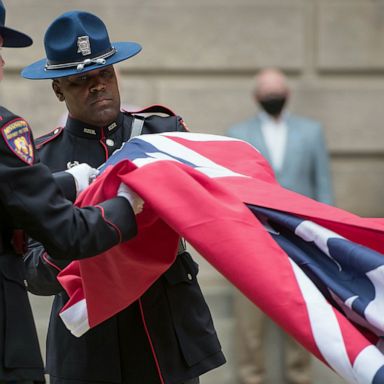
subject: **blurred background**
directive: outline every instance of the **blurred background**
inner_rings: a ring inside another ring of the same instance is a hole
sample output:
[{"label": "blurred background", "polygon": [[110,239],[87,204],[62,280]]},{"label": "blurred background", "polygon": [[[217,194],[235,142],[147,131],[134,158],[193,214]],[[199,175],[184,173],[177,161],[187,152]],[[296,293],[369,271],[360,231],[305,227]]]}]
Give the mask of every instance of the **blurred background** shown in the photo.
[{"label": "blurred background", "polygon": [[[50,81],[34,81],[22,79],[19,74],[22,67],[44,57],[43,36],[47,27],[56,16],[67,10],[80,9],[90,11],[101,17],[106,24],[112,41],[132,40],[141,43],[144,49],[138,56],[119,64],[122,101],[130,105],[143,106],[158,103],[168,106],[184,118],[191,131],[224,134],[230,126],[255,114],[256,107],[251,97],[252,78],[259,69],[272,66],[282,69],[288,77],[292,91],[289,110],[322,121],[331,158],[331,167],[336,206],[363,216],[384,217],[384,128],[384,0],[193,0],[64,0],[7,0],[7,24],[30,34],[34,39],[34,45],[28,49],[14,50],[8,55],[7,49],[2,50],[7,74],[0,89],[1,103],[28,120],[36,137],[54,129],[66,107],[53,95]],[[232,306],[233,288],[203,260],[199,259],[202,266],[200,281],[212,309],[215,321],[228,361],[227,365],[201,378],[203,384],[223,384],[236,383],[232,358],[233,310]],[[33,304],[44,350],[44,336],[49,310],[50,299],[32,297]],[[321,364],[313,361],[313,376],[315,384],[343,382]],[[270,383],[280,383],[279,350],[274,348],[276,335],[270,333],[270,364],[273,368]]]}]

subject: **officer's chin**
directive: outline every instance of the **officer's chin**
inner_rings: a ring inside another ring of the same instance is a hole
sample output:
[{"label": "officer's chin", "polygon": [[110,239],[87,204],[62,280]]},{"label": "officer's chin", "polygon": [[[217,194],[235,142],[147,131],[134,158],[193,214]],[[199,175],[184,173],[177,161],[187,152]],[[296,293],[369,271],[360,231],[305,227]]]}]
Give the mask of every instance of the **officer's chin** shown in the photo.
[{"label": "officer's chin", "polygon": [[115,108],[98,108],[92,116],[96,123],[97,124],[94,125],[103,127],[108,125],[114,121],[115,121],[118,115],[120,109],[116,110]]}]

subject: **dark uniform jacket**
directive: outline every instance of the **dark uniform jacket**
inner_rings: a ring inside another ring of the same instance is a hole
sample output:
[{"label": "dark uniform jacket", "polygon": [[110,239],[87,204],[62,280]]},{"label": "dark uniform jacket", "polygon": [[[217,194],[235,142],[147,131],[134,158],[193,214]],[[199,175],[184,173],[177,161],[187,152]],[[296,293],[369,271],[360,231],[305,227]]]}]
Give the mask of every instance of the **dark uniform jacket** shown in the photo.
[{"label": "dark uniform jacket", "polygon": [[[47,371],[50,375],[52,383],[76,383],[93,382],[143,384],[175,384],[182,383],[214,368],[225,362],[208,307],[204,299],[197,281],[198,266],[187,252],[182,252],[167,272],[155,282],[139,300],[112,318],[92,329],[79,338],[74,337],[65,327],[58,316],[59,311],[68,299],[56,279],[57,272],[66,265],[51,259],[45,254],[41,246],[34,243],[25,259],[28,272],[29,287],[32,292],[43,295],[56,294],[51,315],[47,341]],[[96,167],[101,164],[131,136],[132,126],[143,123],[142,134],[184,130],[182,121],[178,116],[165,117],[153,115],[147,117],[137,116],[135,120],[131,113],[119,113],[117,120],[103,129],[88,126],[69,117],[65,129],[59,128],[37,141],[41,158],[54,172],[66,169],[73,161],[84,162]]]},{"label": "dark uniform jacket", "polygon": [[[59,186],[46,166],[39,162],[38,155],[34,148],[31,130],[25,121],[4,108],[0,107],[0,228],[0,381],[19,380],[44,381],[43,366],[34,323],[25,285],[24,266],[22,256],[22,248],[23,242],[20,238],[21,228],[46,245],[46,249],[57,258],[66,258],[71,259],[95,255],[133,236],[136,232],[136,226],[132,210],[128,202],[122,198],[116,198],[103,204],[104,214],[100,208],[92,207],[84,209],[75,208],[63,195]],[[74,181],[71,175],[62,173],[60,185],[64,189],[70,190],[74,188]],[[131,217],[132,225],[126,225],[127,217]]]}]

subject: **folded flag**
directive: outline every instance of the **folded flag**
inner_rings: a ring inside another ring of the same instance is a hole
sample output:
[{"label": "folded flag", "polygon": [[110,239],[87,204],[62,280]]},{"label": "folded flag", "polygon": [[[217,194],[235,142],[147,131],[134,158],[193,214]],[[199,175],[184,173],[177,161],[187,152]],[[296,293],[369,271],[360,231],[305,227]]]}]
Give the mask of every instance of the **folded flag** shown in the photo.
[{"label": "folded flag", "polygon": [[130,140],[102,166],[102,175],[80,196],[79,205],[95,204],[115,195],[120,182],[124,182],[145,200],[144,211],[137,216],[138,234],[134,239],[121,244],[94,258],[73,262],[58,276],[70,298],[60,315],[71,332],[78,336],[125,308],[140,297],[148,288],[175,260],[179,235],[183,237],[222,274],[268,315],[312,353],[351,383],[384,383],[384,359],[380,341],[384,330],[383,271],[384,226],[382,220],[362,218],[340,209],[320,203],[279,186],[269,165],[256,149],[242,141],[214,135],[175,132],[155,135],[143,135]]}]

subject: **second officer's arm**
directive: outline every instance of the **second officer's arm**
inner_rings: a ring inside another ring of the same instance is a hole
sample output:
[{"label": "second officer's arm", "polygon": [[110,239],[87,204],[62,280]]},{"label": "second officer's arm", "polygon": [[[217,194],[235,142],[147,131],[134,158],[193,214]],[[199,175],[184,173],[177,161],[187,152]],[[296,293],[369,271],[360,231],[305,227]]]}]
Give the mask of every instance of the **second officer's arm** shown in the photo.
[{"label": "second officer's arm", "polygon": [[[65,197],[46,166],[36,160],[30,165],[18,157],[7,142],[6,136],[1,132],[0,141],[1,162],[0,167],[0,204],[12,220],[12,226],[25,230],[33,238],[43,243],[48,253],[55,259],[78,259],[96,255],[114,246],[135,236],[137,231],[135,215],[129,202],[124,197],[119,197],[103,202],[97,207],[76,208]],[[25,123],[25,127],[29,128],[28,124],[19,118],[18,122]],[[38,155],[32,145],[35,158]],[[0,129],[3,131],[7,124]],[[33,133],[29,132],[31,138]]]}]

